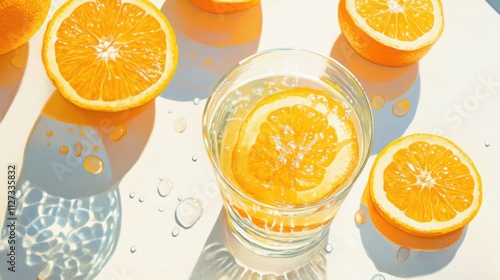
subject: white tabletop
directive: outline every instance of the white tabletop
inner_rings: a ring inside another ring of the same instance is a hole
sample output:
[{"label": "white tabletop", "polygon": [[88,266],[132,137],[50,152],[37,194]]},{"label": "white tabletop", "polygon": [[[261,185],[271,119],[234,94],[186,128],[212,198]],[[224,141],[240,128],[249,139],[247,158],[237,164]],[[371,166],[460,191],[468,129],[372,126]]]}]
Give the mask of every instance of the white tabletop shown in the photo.
[{"label": "white tabletop", "polygon": [[[374,148],[368,163],[332,224],[328,242],[332,251],[326,255],[325,273],[329,279],[370,279],[377,273],[389,280],[415,277],[421,279],[492,279],[500,274],[500,224],[498,220],[500,191],[496,177],[500,163],[500,131],[497,127],[500,120],[500,15],[492,6],[500,6],[499,1],[443,1],[445,26],[442,36],[427,55],[418,63],[402,68],[389,68],[369,63],[354,52],[341,34],[337,19],[337,0],[262,0],[261,4],[239,14],[225,17],[203,13],[185,0],[154,0],[155,4],[163,10],[177,34],[180,58],[176,74],[167,88],[142,115],[128,122],[128,131],[123,146],[101,150],[101,157],[110,166],[122,164],[120,176],[108,182],[119,181],[109,196],[122,204],[114,208],[117,212],[112,242],[116,247],[109,257],[100,251],[103,268],[95,271],[98,279],[211,279],[204,266],[214,265],[202,252],[204,247],[216,241],[224,241],[219,231],[223,227],[222,206],[209,161],[204,149],[201,130],[201,115],[207,96],[221,75],[240,60],[256,52],[273,48],[289,47],[306,49],[331,56],[340,61],[359,78],[370,98],[378,95],[386,99],[384,106],[374,112],[376,127]],[[376,231],[369,220],[364,225],[355,225],[354,215],[360,208],[361,197],[369,170],[377,153],[390,141],[401,136],[418,132],[444,135],[462,148],[474,162],[482,177],[484,197],[480,211],[467,228],[459,242],[444,250],[429,252],[412,250],[405,262],[398,262],[396,257],[399,247],[391,243]],[[6,114],[0,123],[0,217],[4,217],[7,201],[7,165],[17,164],[17,178],[23,177],[23,165],[44,166],[53,163],[41,154],[28,154],[37,148],[27,149],[36,138],[37,126],[50,124],[54,131],[67,129],[71,125],[43,119],[42,109],[55,89],[44,71],[40,53],[45,24],[26,45],[13,52],[0,56],[0,115]],[[191,197],[198,199],[203,205],[203,214],[193,227],[184,230],[176,221],[175,210],[181,200]],[[17,272],[9,273],[3,258],[0,267],[0,279],[33,279],[32,271],[42,269],[47,266],[26,267],[22,244],[17,244]],[[159,196],[157,189],[160,178],[174,185],[167,197]],[[410,111],[400,118],[392,112],[403,99],[410,102]],[[174,123],[181,118],[186,120],[186,130],[181,133],[174,131]],[[50,16],[63,0],[53,0]],[[17,67],[9,62],[15,57],[19,60]]]}]

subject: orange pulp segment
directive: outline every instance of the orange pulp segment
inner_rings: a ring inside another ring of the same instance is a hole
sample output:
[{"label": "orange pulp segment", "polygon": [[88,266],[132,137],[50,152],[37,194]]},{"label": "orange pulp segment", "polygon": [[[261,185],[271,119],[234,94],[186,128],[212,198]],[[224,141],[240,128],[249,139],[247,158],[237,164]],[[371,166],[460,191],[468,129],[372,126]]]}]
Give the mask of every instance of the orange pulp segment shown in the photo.
[{"label": "orange pulp segment", "polygon": [[347,116],[341,104],[323,92],[310,88],[294,88],[264,97],[253,108],[241,125],[232,155],[232,170],[234,177],[242,191],[256,200],[269,205],[282,206],[306,205],[318,201],[342,188],[354,170],[358,159],[358,144],[354,124]]},{"label": "orange pulp segment", "polygon": [[445,234],[461,228],[468,224],[477,213],[480,207],[482,199],[482,187],[479,173],[470,158],[456,145],[448,139],[433,134],[413,134],[391,142],[377,157],[372,168],[369,179],[370,196],[374,205],[383,217],[401,229],[416,235],[429,236]]},{"label": "orange pulp segment", "polygon": [[145,104],[161,93],[168,83],[176,69],[178,52],[174,31],[166,18],[157,7],[147,0],[70,0],[61,6],[55,13],[46,30],[42,50],[43,62],[49,77],[62,95],[75,104],[83,108],[102,111],[119,111]]},{"label": "orange pulp segment", "polygon": [[403,66],[416,62],[426,54],[441,35],[444,25],[442,6],[440,0],[405,1],[399,0],[365,0],[361,1],[347,0],[340,0],[338,11],[339,24],[344,35],[353,48],[363,57],[375,63],[388,66]]}]

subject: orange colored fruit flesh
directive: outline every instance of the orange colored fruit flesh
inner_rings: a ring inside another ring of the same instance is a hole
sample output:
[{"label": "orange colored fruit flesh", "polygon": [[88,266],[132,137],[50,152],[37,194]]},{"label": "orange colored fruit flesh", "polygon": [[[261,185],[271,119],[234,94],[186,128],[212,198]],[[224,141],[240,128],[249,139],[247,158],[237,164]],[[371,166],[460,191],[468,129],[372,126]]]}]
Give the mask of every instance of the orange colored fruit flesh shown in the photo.
[{"label": "orange colored fruit flesh", "polygon": [[[408,216],[412,219],[420,222],[441,221],[447,221],[452,219],[456,216],[456,212],[461,212],[470,207],[472,203],[475,181],[470,175],[469,169],[461,162],[455,159],[453,152],[440,145],[431,145],[420,141],[412,144],[407,148],[398,150],[393,156],[393,162],[388,165],[384,172],[384,189],[389,200]],[[432,169],[429,180],[433,180],[432,188],[428,188],[419,183],[421,179],[414,175],[416,173],[425,172]],[[420,166],[425,162],[428,166]],[[415,201],[419,201],[418,205]]]},{"label": "orange colored fruit flesh", "polygon": [[[241,189],[248,195],[261,202],[272,205],[298,205],[306,203],[313,203],[338,190],[348,178],[355,164],[358,150],[353,123],[346,117],[345,112],[339,102],[319,91],[306,88],[296,88],[271,95],[261,100],[247,118],[239,130],[238,142],[233,150],[232,165],[232,171]],[[273,106],[281,101],[295,98],[304,99],[317,98],[317,102],[321,104],[341,119],[342,126],[351,133],[348,138],[340,142],[335,128],[330,124],[327,116],[312,107],[300,104],[291,104],[284,107],[274,108],[264,118],[263,122],[259,124],[258,131],[248,131],[253,117],[260,113],[260,109],[265,106]],[[348,149],[352,153],[345,160],[349,162],[344,170],[340,171],[344,176],[335,176],[335,181],[331,181],[334,175],[326,175],[332,163],[343,149]],[[241,143],[241,138],[251,138],[250,134],[257,134],[254,142],[250,148]],[[305,191],[314,192],[318,195],[310,195],[311,198],[304,201]]]},{"label": "orange colored fruit flesh", "polygon": [[342,31],[347,40],[356,52],[368,60],[375,63],[388,66],[405,66],[414,63],[423,57],[431,49],[432,44],[424,46],[418,49],[409,51],[397,49],[383,44],[379,42],[370,36],[359,27],[358,27],[349,14],[346,7],[346,0],[340,0],[338,8],[338,14],[339,24]]},{"label": "orange colored fruit flesh", "polygon": [[[57,33],[58,40],[55,46],[59,68],[65,80],[69,82],[79,95],[88,100],[94,100],[113,101],[127,98],[141,93],[159,80],[164,70],[166,42],[165,34],[156,20],[149,15],[139,16],[131,20],[133,15],[144,15],[144,10],[137,6],[129,3],[122,3],[121,10],[127,11],[127,15],[114,13],[115,7],[107,4],[97,10],[94,3],[84,3],[73,11],[70,17],[66,18],[61,25]],[[128,20],[116,25],[118,16],[127,16]],[[104,55],[96,57],[96,47],[104,50]],[[93,28],[89,27],[88,23],[95,22],[98,17],[100,23]],[[115,58],[113,53],[117,47],[120,55]],[[81,26],[81,30],[75,29],[74,25]],[[107,48],[109,52],[109,57],[105,57]],[[124,42],[118,46],[115,42]],[[137,54],[136,49],[143,50]]]},{"label": "orange colored fruit flesh", "polygon": [[438,236],[452,232],[466,226],[478,212],[482,201],[482,189],[480,176],[472,162],[464,152],[451,141],[440,136],[429,134],[414,134],[395,140],[379,153],[370,172],[369,187],[373,205],[383,217],[396,227],[413,235],[425,237]]},{"label": "orange colored fruit flesh", "polygon": [[0,5],[0,54],[6,53],[26,43],[38,30],[42,26],[49,11],[51,0],[1,0]]},{"label": "orange colored fruit flesh", "polygon": [[464,229],[464,227],[455,230],[447,233],[434,236],[424,236],[416,235],[410,232],[405,231],[403,228],[399,227],[389,220],[386,219],[380,212],[377,207],[372,201],[367,186],[363,194],[362,203],[367,206],[371,220],[376,229],[390,241],[398,245],[413,249],[431,251],[444,249],[456,243],[462,236]]}]

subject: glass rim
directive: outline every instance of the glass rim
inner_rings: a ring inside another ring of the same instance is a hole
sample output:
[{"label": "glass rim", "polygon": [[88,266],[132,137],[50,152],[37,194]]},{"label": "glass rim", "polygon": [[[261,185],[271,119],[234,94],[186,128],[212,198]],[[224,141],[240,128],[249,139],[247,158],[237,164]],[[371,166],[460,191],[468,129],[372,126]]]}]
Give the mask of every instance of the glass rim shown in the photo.
[{"label": "glass rim", "polygon": [[[228,70],[226,72],[215,85],[207,99],[202,115],[202,132],[204,145],[211,163],[216,173],[217,177],[222,180],[224,185],[230,187],[228,188],[247,201],[264,208],[272,210],[286,211],[305,211],[320,208],[334,200],[338,196],[334,194],[342,193],[351,188],[364,169],[369,158],[373,147],[374,137],[374,121],[373,112],[369,101],[364,89],[356,76],[342,64],[333,58],[310,50],[298,48],[271,48],[253,54],[243,59]],[[209,122],[212,118],[208,121],[207,112],[211,104],[212,99],[214,99],[218,90],[230,74],[249,62],[259,57],[270,53],[281,52],[286,52],[288,51],[296,51],[313,55],[323,59],[327,62],[331,62],[340,68],[348,77],[352,79],[363,100],[368,106],[370,123],[369,128],[370,133],[369,140],[366,151],[366,155],[363,155],[362,161],[357,164],[358,168],[356,173],[349,179],[349,183],[333,194],[327,196],[320,200],[313,203],[294,206],[286,206],[282,207],[261,202],[243,192],[227,179],[216,160],[213,153],[210,148],[208,128]]]}]

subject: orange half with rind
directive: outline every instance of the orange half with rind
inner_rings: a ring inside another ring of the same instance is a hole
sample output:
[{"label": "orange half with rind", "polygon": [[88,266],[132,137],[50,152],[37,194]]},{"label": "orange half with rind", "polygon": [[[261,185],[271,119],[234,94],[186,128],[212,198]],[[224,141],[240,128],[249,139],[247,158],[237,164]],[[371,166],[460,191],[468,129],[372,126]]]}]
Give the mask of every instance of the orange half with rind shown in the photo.
[{"label": "orange half with rind", "polygon": [[449,140],[440,136],[429,134],[413,134],[393,141],[379,153],[370,172],[369,183],[370,196],[374,206],[382,217],[400,229],[415,235],[424,236],[433,236],[445,234],[463,228],[477,215],[482,202],[482,187],[481,178],[473,162],[458,146]]},{"label": "orange half with rind", "polygon": [[101,111],[119,111],[139,106],[150,101],[160,94],[173,76],[177,65],[178,52],[175,34],[167,19],[155,5],[146,0],[71,0],[66,2],[55,12],[46,29],[42,49],[42,59],[48,76],[62,95],[76,105],[86,109]]}]

